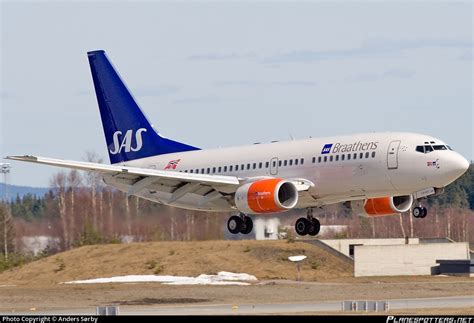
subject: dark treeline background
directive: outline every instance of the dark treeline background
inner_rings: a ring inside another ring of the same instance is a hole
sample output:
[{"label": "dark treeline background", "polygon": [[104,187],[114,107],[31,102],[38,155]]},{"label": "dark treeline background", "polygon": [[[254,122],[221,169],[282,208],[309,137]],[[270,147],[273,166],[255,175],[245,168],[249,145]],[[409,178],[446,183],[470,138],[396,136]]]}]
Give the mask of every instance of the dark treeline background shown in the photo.
[{"label": "dark treeline background", "polygon": [[[128,197],[123,193],[104,185],[97,174],[70,171],[56,173],[51,179],[49,192],[43,196],[27,195],[13,199],[10,203],[0,205],[0,253],[13,253],[22,249],[25,237],[45,236],[58,242],[49,246],[47,252],[52,253],[87,244],[112,243],[135,241],[180,240],[206,240],[223,238],[229,214],[188,211],[165,206],[135,197]],[[357,238],[372,237],[376,238],[391,237],[448,237],[456,241],[465,241],[474,242],[474,167],[472,163],[469,171],[454,183],[448,186],[443,194],[429,199],[424,203],[430,210],[426,219],[414,219],[409,214],[376,218],[366,218],[353,215],[350,210],[339,204],[316,210],[316,216],[320,218],[322,225],[347,225],[346,232],[330,232],[324,235],[329,238],[342,237]],[[277,215],[264,215],[268,217],[278,217],[287,230],[290,237],[294,235],[292,228],[297,217],[306,214],[303,210],[289,212]]]}]

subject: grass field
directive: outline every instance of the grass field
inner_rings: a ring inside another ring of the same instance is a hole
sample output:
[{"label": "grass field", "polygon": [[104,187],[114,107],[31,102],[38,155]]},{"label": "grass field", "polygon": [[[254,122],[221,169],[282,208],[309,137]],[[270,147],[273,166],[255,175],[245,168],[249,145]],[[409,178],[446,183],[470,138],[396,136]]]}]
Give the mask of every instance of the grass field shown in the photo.
[{"label": "grass field", "polygon": [[74,280],[127,275],[151,274],[168,275],[196,276],[200,274],[211,274],[223,271],[252,274],[260,280],[277,279],[296,279],[296,265],[288,260],[288,256],[304,254],[308,257],[301,266],[301,279],[307,281],[327,281],[352,277],[353,269],[351,264],[343,261],[338,258],[315,246],[302,242],[288,243],[284,241],[200,241],[198,242],[158,242],[86,246],[50,256],[4,272],[0,274],[0,285],[49,285]]}]

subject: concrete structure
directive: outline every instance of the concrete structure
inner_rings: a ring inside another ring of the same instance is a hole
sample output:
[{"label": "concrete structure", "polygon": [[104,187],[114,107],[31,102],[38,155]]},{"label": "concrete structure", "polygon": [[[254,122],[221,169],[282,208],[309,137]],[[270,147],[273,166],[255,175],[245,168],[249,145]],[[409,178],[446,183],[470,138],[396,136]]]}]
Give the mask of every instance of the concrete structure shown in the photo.
[{"label": "concrete structure", "polygon": [[470,276],[474,276],[474,260],[470,259],[471,260],[436,260],[439,265],[438,269],[438,273],[444,275],[453,275]]},{"label": "concrete structure", "polygon": [[440,259],[447,260],[465,260],[469,259],[469,248],[468,243],[441,243],[419,244],[397,245],[363,245],[355,246],[354,269],[354,277],[375,276],[389,276],[412,275],[430,275],[436,273],[437,269],[437,265],[436,261]]},{"label": "concrete structure", "polygon": [[319,234],[317,235],[321,236],[329,234],[342,234],[348,231],[348,226],[346,225],[321,225]]},{"label": "concrete structure", "polygon": [[419,238],[411,238],[407,239],[403,238],[394,238],[388,239],[325,239],[320,241],[347,256],[352,257],[354,256],[354,249],[356,246],[369,245],[379,245],[377,246],[386,245],[392,245],[419,244]]}]

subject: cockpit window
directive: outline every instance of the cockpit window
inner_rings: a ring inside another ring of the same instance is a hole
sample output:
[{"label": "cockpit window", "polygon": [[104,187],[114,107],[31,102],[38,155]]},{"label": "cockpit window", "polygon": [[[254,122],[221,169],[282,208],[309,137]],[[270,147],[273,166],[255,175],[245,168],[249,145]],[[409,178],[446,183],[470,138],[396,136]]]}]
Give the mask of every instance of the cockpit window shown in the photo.
[{"label": "cockpit window", "polygon": [[423,145],[416,146],[416,151],[421,153],[425,153],[426,154],[431,152],[435,150],[452,150],[451,147],[444,145],[428,145],[424,144],[426,145],[421,146]]},{"label": "cockpit window", "polygon": [[424,153],[425,152],[424,147],[425,146],[417,146],[416,149],[417,153],[418,152]]}]

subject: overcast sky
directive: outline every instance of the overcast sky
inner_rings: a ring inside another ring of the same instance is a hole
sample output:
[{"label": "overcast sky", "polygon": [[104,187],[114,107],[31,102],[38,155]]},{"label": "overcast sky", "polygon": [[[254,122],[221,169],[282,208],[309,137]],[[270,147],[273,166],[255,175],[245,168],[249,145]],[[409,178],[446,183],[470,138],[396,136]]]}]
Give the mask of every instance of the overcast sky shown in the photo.
[{"label": "overcast sky", "polygon": [[[258,3],[175,3],[151,2],[133,3],[100,2],[78,3],[45,2],[17,3],[3,1],[1,5],[1,69],[0,156],[22,154],[81,160],[87,151],[94,151],[108,161],[103,133],[86,54],[88,50],[104,49],[146,113],[161,133],[171,138],[204,148],[245,144],[282,139],[301,138],[375,131],[409,131],[429,134],[444,140],[468,159],[473,160],[473,2],[403,2],[381,3],[370,2]],[[11,184],[48,187],[50,177],[58,168],[12,162]]]}]

